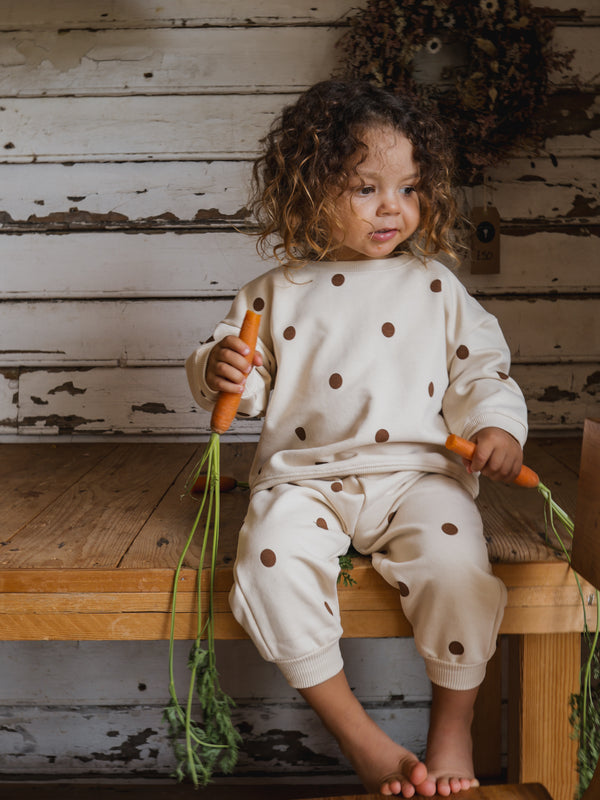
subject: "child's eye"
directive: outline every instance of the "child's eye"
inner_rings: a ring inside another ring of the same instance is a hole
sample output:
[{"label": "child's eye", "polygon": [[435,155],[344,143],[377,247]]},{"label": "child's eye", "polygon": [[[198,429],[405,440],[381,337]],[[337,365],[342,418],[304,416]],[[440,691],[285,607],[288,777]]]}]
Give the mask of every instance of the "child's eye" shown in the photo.
[{"label": "child's eye", "polygon": [[410,195],[416,191],[416,188],[413,186],[406,186],[401,189],[401,194],[405,196],[409,196]]},{"label": "child's eye", "polygon": [[367,196],[373,192],[374,188],[371,186],[361,186],[357,188],[357,193],[361,196]]}]

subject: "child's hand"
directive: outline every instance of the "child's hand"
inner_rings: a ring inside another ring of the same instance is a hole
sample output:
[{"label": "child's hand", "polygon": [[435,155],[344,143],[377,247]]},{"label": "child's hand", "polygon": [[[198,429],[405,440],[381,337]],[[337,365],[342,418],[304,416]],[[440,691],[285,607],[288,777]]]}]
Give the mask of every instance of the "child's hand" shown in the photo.
[{"label": "child's hand", "polygon": [[497,481],[512,483],[519,473],[523,460],[523,455],[521,447],[515,438],[503,429],[494,427],[489,427],[479,430],[471,440],[477,445],[471,461],[462,459],[469,472],[480,472],[487,477]]},{"label": "child's hand", "polygon": [[261,366],[263,362],[260,354],[255,352],[252,364],[248,364],[245,357],[250,351],[247,345],[238,337],[231,335],[226,337],[213,347],[209,356],[206,371],[206,382],[209,388],[214,392],[242,393],[248,376],[253,366]]}]

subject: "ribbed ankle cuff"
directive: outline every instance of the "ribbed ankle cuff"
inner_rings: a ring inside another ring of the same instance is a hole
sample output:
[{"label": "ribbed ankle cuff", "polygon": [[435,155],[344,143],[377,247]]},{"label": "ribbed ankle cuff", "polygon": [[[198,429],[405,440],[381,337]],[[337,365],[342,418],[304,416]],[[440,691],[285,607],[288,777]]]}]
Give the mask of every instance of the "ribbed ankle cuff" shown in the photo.
[{"label": "ribbed ankle cuff", "polygon": [[298,659],[275,662],[290,685],[297,689],[305,689],[322,683],[340,672],[343,668],[343,661],[337,640],[333,645],[328,646],[308,656]]},{"label": "ribbed ankle cuff", "polygon": [[425,665],[427,674],[431,682],[441,687],[453,690],[467,690],[472,689],[480,685],[485,677],[487,662],[476,665],[467,665],[453,664],[431,659],[425,659]]}]

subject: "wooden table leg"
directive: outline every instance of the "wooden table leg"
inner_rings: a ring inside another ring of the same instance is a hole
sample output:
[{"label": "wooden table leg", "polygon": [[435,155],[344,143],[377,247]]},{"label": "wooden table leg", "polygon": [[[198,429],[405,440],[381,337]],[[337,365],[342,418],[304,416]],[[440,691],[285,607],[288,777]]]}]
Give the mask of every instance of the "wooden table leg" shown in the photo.
[{"label": "wooden table leg", "polygon": [[480,688],[475,706],[474,724],[472,729],[473,739],[473,750],[475,774],[479,779],[484,779],[488,782],[501,780],[502,772],[502,655],[499,642],[498,648],[487,666],[485,679]]},{"label": "wooden table leg", "polygon": [[569,720],[570,709],[569,702],[571,694],[579,691],[581,656],[581,635],[577,633],[560,634],[532,634],[511,636],[509,690],[509,734],[508,749],[509,761],[508,782],[540,782],[547,788],[554,800],[573,800],[577,784],[576,760],[577,744],[571,737],[572,729]]}]

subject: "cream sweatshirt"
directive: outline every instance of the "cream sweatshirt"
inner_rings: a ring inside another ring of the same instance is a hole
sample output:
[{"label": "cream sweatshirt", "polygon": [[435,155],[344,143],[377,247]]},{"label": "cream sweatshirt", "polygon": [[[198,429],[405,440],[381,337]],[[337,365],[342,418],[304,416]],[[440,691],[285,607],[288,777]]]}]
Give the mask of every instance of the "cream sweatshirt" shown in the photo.
[{"label": "cream sweatshirt", "polygon": [[[262,314],[258,346],[265,365],[251,370],[239,409],[240,415],[266,417],[249,480],[254,491],[298,480],[410,470],[445,474],[456,478],[476,497],[478,478],[467,473],[460,460],[443,447],[449,432],[469,438],[483,427],[497,426],[511,433],[523,446],[527,433],[527,411],[521,390],[509,376],[510,354],[496,319],[471,297],[453,273],[437,261],[422,262],[409,254],[382,260],[314,263],[287,274],[279,266],[242,287],[225,320],[215,328],[214,341],[238,332],[248,307]],[[185,363],[192,394],[200,406],[211,411],[217,396],[206,385],[204,372],[213,341],[200,346]]]}]

